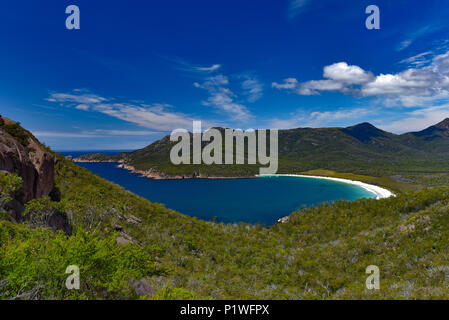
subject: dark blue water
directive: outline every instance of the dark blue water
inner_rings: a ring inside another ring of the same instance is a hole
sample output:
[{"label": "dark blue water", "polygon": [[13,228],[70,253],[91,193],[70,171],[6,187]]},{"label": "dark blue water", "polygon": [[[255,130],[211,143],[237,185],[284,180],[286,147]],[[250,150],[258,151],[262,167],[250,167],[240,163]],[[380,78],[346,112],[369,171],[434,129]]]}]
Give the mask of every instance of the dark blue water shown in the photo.
[{"label": "dark blue water", "polygon": [[[206,220],[212,220],[215,216],[218,221],[230,223],[236,222],[261,223],[269,225],[277,222],[279,218],[286,216],[294,211],[303,207],[309,207],[324,202],[332,202],[338,200],[348,200],[352,201],[361,198],[374,198],[373,194],[360,187],[343,183],[326,180],[294,177],[266,177],[250,179],[219,179],[155,180],[141,177],[137,174],[116,167],[117,163],[77,163],[82,167],[86,168],[98,175],[122,186],[128,190],[148,199],[153,202],[163,203],[167,207],[178,211],[184,214],[197,217]],[[74,155],[76,153],[64,153]]]},{"label": "dark blue water", "polygon": [[74,158],[78,157],[82,155],[93,153],[101,153],[110,155],[114,155],[123,152],[133,151],[131,150],[97,150],[93,151],[91,150],[88,150],[84,151],[56,151],[65,156],[71,156]]}]

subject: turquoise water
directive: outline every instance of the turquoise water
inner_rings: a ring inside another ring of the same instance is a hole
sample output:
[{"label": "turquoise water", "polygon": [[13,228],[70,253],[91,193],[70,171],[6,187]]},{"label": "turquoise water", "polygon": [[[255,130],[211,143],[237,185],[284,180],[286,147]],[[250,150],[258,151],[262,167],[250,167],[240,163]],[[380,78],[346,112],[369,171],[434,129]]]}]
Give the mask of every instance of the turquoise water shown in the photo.
[{"label": "turquoise water", "polygon": [[324,202],[332,202],[338,200],[354,200],[362,198],[375,198],[373,194],[360,187],[333,181],[317,179],[293,177],[265,177],[250,179],[227,179],[223,180],[203,179],[169,180],[154,180],[142,177],[123,169],[117,168],[115,163],[78,163],[83,167],[88,169],[98,175],[122,186],[128,190],[148,199],[153,202],[163,203],[169,208],[191,216],[206,220],[213,220],[215,216],[217,221],[229,223],[246,222],[251,223],[274,224],[280,218],[288,215],[294,211],[303,207],[309,207]]}]

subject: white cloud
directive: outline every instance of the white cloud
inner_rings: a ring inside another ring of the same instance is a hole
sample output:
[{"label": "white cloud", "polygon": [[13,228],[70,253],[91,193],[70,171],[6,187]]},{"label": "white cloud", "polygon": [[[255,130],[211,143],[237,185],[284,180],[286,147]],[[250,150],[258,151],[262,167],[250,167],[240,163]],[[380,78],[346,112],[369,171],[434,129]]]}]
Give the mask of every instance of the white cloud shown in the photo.
[{"label": "white cloud", "polygon": [[[445,99],[449,98],[449,51],[434,57],[429,65],[421,67],[410,68],[398,73],[392,74],[382,74],[375,76],[368,72],[357,66],[351,66],[344,62],[337,63],[324,67],[323,76],[327,79],[321,80],[314,80],[301,83],[294,78],[288,78],[281,84],[274,82],[272,87],[282,90],[288,90],[301,95],[309,95],[318,94],[323,91],[338,91],[344,93],[351,93],[356,96],[373,97],[382,97],[398,101],[405,106],[417,106],[425,102],[432,102],[441,99]],[[412,62],[417,61],[418,57],[412,58],[408,61]],[[421,55],[422,58],[428,53]]]},{"label": "white cloud", "polygon": [[279,89],[287,89],[301,95],[317,95],[321,91],[336,91],[349,92],[352,88],[353,85],[359,85],[367,82],[374,78],[372,74],[357,66],[349,65],[345,62],[340,62],[324,67],[323,74],[325,80],[313,80],[302,83],[299,83],[297,79],[293,78],[286,78],[282,84],[276,83],[277,82],[272,83],[272,87]]},{"label": "white cloud", "polygon": [[119,130],[101,129],[97,129],[93,131],[87,131],[87,133],[98,134],[102,134],[110,136],[143,136],[157,134],[161,133],[165,133],[165,131],[144,131],[124,130]]},{"label": "white cloud", "polygon": [[320,90],[321,91],[342,91],[345,87],[343,83],[338,81],[332,80],[314,80],[303,83],[296,90],[297,93],[303,95],[318,95]]},{"label": "white cloud", "polygon": [[405,95],[412,92],[416,95],[418,90],[420,95],[426,96],[431,95],[434,85],[433,83],[435,74],[429,70],[418,70],[410,69],[397,74],[381,74],[363,88],[361,92],[365,96],[389,95],[398,96]]},{"label": "white cloud", "polygon": [[76,109],[85,111],[89,110],[89,106],[85,104],[81,104],[75,107]]},{"label": "white cloud", "polygon": [[229,84],[229,79],[223,75],[218,75],[209,77],[202,83],[195,82],[194,86],[205,90],[209,93],[209,97],[201,103],[205,106],[210,106],[225,114],[234,120],[241,121],[247,121],[252,118],[251,112],[243,105],[234,100],[238,97],[227,87]]},{"label": "white cloud", "polygon": [[435,57],[430,65],[422,68],[411,68],[396,74],[382,74],[376,77],[375,80],[367,84],[361,90],[362,95],[367,96],[384,96],[397,99],[405,106],[418,106],[423,103],[430,102],[437,100],[449,98],[449,52]]},{"label": "white cloud", "polygon": [[92,135],[92,134],[76,132],[69,132],[49,131],[33,131],[33,133],[38,139],[51,137],[66,138],[92,138],[97,136]]},{"label": "white cloud", "polygon": [[428,25],[424,27],[410,34],[409,34],[408,38],[400,42],[398,46],[396,47],[396,51],[401,51],[409,47],[419,38],[427,35],[437,31],[441,29],[441,25]]},{"label": "white cloud", "polygon": [[193,69],[200,72],[206,72],[208,73],[216,71],[221,68],[221,65],[219,64],[214,64],[213,66],[207,67],[193,66]]},{"label": "white cloud", "polygon": [[310,115],[311,121],[315,123],[324,124],[344,119],[351,119],[360,118],[365,116],[373,112],[373,110],[365,108],[353,108],[351,109],[340,109],[335,111],[313,112]]},{"label": "white cloud", "polygon": [[219,64],[214,64],[210,66],[203,66],[192,64],[182,59],[178,58],[172,58],[168,60],[170,60],[176,64],[176,69],[186,72],[203,74],[207,74],[212,73],[219,70],[222,66]]},{"label": "white cloud", "polygon": [[62,102],[60,103],[69,102],[89,105],[90,104],[100,103],[107,100],[108,99],[93,94],[85,93],[84,93],[79,90],[74,90],[74,94],[60,93],[52,93],[48,99],[47,100],[47,101],[54,102]]},{"label": "white cloud", "polygon": [[347,84],[362,84],[367,82],[371,80],[373,76],[361,68],[357,66],[353,65],[349,65],[345,62],[341,62],[339,63],[335,63],[331,65],[325,67],[323,75],[324,77],[329,79]]},{"label": "white cloud", "polygon": [[412,111],[404,114],[404,117],[401,119],[386,123],[379,123],[378,126],[384,130],[391,132],[398,133],[403,133],[408,132],[419,131],[425,129],[430,126],[434,125],[449,117],[449,105],[443,105],[437,106],[429,107]]},{"label": "white cloud", "polygon": [[263,85],[259,80],[254,77],[248,77],[247,79],[242,82],[242,89],[246,92],[244,93],[247,97],[248,102],[249,102],[253,103],[263,97]]},{"label": "white cloud", "polygon": [[272,85],[273,88],[282,89],[288,89],[292,90],[297,88],[299,84],[298,80],[294,78],[288,78],[283,80],[285,81],[282,83],[273,82]]},{"label": "white cloud", "polygon": [[209,91],[212,91],[218,87],[225,86],[229,85],[229,81],[226,76],[219,74],[221,75],[218,75],[206,78],[206,80],[202,83],[195,82],[194,85],[195,87],[205,89]]},{"label": "white cloud", "polygon": [[144,131],[122,130],[116,130],[98,129],[93,131],[86,130],[73,132],[55,131],[34,131],[33,134],[38,137],[46,138],[50,137],[67,138],[99,138],[103,137],[124,136],[147,136],[161,133],[160,132],[154,131]]},{"label": "white cloud", "polygon": [[401,61],[400,62],[400,63],[409,65],[415,67],[421,67],[433,61],[429,58],[433,55],[433,51],[427,51],[408,58]]},{"label": "white cloud", "polygon": [[124,103],[112,103],[110,104],[101,104],[93,106],[93,110],[122,120],[140,125],[140,126],[153,129],[166,131],[178,128],[191,128],[193,119],[186,115],[181,113],[177,113],[170,110],[171,106],[163,104],[156,104],[149,106],[136,105]]},{"label": "white cloud", "polygon": [[352,124],[357,120],[365,119],[366,115],[372,114],[377,111],[371,108],[342,108],[332,111],[316,111],[308,113],[301,111],[290,115],[289,119],[282,119],[276,118],[268,121],[268,128],[287,129],[301,127],[311,127],[334,126],[343,126]]},{"label": "white cloud", "polygon": [[405,49],[410,46],[413,42],[413,40],[411,39],[407,40],[405,40],[400,43],[397,48],[397,51],[401,51]]},{"label": "white cloud", "polygon": [[204,101],[202,101],[202,105],[212,107],[223,114],[227,115],[231,120],[246,121],[253,117],[251,113],[245,105],[240,100],[244,99],[248,102],[253,103],[261,98],[263,94],[263,86],[255,76],[251,76],[247,74],[240,75],[236,75],[230,78],[244,79],[240,84],[240,88],[237,89],[241,98],[230,89],[230,80],[226,75],[215,72],[223,67],[219,64],[215,64],[209,67],[193,65],[181,59],[174,59],[177,65],[177,69],[195,74],[202,81],[197,81],[192,84],[197,88],[205,89],[209,93],[209,97]]},{"label": "white cloud", "polygon": [[172,111],[172,106],[165,104],[156,104],[150,105],[133,103],[119,102],[115,99],[102,97],[94,94],[81,91],[73,91],[73,93],[52,93],[47,101],[59,103],[67,107],[72,107],[84,111],[98,112],[103,114],[148,128],[163,131],[170,131],[179,128],[190,128],[192,125],[193,118],[185,114]]}]

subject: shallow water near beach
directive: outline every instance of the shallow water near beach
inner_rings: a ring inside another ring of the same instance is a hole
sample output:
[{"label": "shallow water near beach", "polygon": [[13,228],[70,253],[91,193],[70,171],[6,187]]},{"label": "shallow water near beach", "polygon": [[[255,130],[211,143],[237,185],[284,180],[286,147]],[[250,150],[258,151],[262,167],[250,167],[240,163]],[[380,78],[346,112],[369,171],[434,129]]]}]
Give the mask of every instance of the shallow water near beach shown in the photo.
[{"label": "shallow water near beach", "polygon": [[375,198],[374,194],[358,186],[328,180],[294,177],[264,177],[249,179],[196,179],[174,180],[156,180],[145,178],[126,170],[118,168],[116,163],[77,163],[81,166],[104,178],[122,186],[128,190],[148,199],[153,202],[163,203],[168,208],[173,209],[187,215],[210,221],[215,217],[218,222],[233,223],[244,222],[270,225],[276,223],[278,219],[288,215],[297,209],[313,206],[325,202],[333,202],[339,200],[346,200],[351,201],[362,198]]}]

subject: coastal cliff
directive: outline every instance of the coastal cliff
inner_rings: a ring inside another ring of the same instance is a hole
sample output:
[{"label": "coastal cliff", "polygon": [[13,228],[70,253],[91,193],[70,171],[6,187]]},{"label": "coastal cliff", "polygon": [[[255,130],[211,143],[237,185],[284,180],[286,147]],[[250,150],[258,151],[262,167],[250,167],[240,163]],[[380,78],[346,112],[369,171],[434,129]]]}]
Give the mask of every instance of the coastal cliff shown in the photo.
[{"label": "coastal cliff", "polygon": [[40,198],[48,195],[54,190],[55,182],[55,157],[27,131],[17,123],[5,117],[0,117],[0,171],[9,174],[17,174],[22,180],[22,186],[19,190],[15,192],[13,199],[8,205],[13,212],[13,218],[19,221],[19,216],[24,210],[24,204],[33,199]]}]

